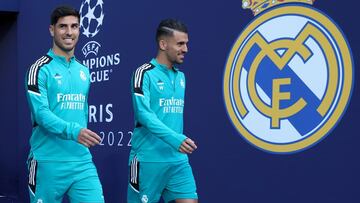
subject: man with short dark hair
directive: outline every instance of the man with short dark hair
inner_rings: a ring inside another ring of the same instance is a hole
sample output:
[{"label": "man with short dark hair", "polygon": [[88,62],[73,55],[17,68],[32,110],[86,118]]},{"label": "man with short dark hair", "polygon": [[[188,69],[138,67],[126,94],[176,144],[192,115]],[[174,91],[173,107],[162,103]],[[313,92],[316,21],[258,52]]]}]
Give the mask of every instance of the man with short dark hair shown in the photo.
[{"label": "man with short dark hair", "polygon": [[88,147],[98,145],[101,139],[98,135],[87,128],[88,112],[88,95],[90,84],[88,68],[77,61],[74,55],[74,50],[79,38],[80,15],[78,11],[68,6],[59,6],[52,12],[51,17],[50,33],[53,38],[53,45],[46,55],[37,60],[29,69],[25,80],[26,84],[27,98],[31,113],[33,127],[30,142],[31,148],[28,159],[30,203],[61,203],[64,195],[68,195],[71,203],[104,203],[102,187]]},{"label": "man with short dark hair", "polygon": [[149,203],[158,202],[162,196],[165,202],[187,203],[197,203],[198,197],[196,191],[196,186],[191,167],[189,164],[187,154],[191,154],[197,147],[193,141],[183,134],[183,117],[185,86],[185,76],[175,65],[183,63],[184,57],[188,50],[188,33],[185,24],[177,20],[171,19],[166,19],[159,24],[156,35],[158,50],[157,56],[149,62],[141,66],[134,72],[132,80],[132,95],[135,119],[135,127],[132,138],[132,145],[129,159],[130,171],[129,169],[128,203]]}]

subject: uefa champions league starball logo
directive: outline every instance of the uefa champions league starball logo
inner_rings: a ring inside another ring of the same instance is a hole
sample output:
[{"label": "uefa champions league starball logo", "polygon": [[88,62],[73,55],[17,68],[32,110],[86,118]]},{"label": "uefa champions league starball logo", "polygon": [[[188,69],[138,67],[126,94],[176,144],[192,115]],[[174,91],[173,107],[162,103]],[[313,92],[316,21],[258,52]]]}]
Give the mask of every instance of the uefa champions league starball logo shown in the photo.
[{"label": "uefa champions league starball logo", "polygon": [[[105,14],[104,10],[106,6],[105,5],[104,0],[81,0],[81,4],[79,4],[80,20],[80,32],[87,37],[80,40],[80,44],[83,44],[81,51],[83,55],[82,62],[85,66],[89,68],[90,75],[84,74],[80,74],[80,78],[84,80],[84,81],[90,79],[90,83],[108,81],[110,80],[110,76],[113,72],[113,68],[120,64],[120,53],[117,52],[113,53],[109,53],[109,48],[105,45],[109,43],[108,42],[112,43],[111,38],[105,38],[98,35],[95,39],[95,36],[100,32],[106,31],[105,30],[110,27],[105,27],[109,24],[104,23],[104,18]],[[103,48],[107,49],[107,54],[101,53]],[[115,10],[110,9],[107,13],[112,11],[116,12],[116,8]]]},{"label": "uefa champions league starball logo", "polygon": [[99,32],[101,27],[102,27],[104,17],[103,6],[104,3],[103,0],[84,0],[81,5],[80,10],[80,17],[81,15],[80,25],[82,34],[89,38],[93,37]]}]

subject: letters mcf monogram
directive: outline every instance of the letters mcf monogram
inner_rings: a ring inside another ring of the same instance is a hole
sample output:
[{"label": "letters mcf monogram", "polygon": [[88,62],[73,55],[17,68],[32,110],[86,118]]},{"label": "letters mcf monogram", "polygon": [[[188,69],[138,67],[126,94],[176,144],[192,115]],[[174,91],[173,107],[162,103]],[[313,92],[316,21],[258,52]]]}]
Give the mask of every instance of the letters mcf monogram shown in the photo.
[{"label": "letters mcf monogram", "polygon": [[338,122],[344,112],[349,101],[353,83],[353,64],[350,48],[341,31],[328,17],[311,7],[313,0],[285,0],[281,1],[269,0],[256,1],[243,0],[243,8],[251,8],[256,17],[244,30],[234,44],[229,55],[225,69],[223,89],[225,104],[230,120],[238,131],[249,143],[262,150],[273,153],[292,153],[304,150],[314,145],[328,135]]}]

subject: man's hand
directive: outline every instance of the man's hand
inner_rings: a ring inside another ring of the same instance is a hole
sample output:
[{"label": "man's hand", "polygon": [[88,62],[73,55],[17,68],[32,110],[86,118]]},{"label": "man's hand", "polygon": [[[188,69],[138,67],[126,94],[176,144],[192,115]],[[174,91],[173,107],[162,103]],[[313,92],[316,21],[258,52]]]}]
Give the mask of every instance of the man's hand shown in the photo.
[{"label": "man's hand", "polygon": [[96,133],[88,129],[84,128],[82,128],[78,136],[78,141],[79,143],[85,145],[83,146],[89,147],[94,146],[100,143],[101,139]]},{"label": "man's hand", "polygon": [[190,154],[196,149],[197,149],[197,147],[194,141],[189,138],[186,138],[181,145],[179,149],[179,151],[183,153]]}]

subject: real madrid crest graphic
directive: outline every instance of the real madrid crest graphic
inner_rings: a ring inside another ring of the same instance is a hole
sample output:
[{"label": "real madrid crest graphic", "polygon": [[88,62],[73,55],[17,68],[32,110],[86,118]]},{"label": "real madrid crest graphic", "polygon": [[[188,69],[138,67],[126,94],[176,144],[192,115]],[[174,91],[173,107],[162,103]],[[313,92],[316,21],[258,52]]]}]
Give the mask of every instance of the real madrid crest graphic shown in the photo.
[{"label": "real madrid crest graphic", "polygon": [[243,0],[243,8],[250,8],[256,17],[242,32],[235,42],[229,54],[225,67],[223,89],[225,104],[230,120],[241,135],[250,143],[258,148],[271,153],[292,153],[304,150],[316,144],[328,135],[340,120],[349,102],[353,84],[353,64],[350,48],[341,30],[328,16],[312,7],[314,0]]}]

